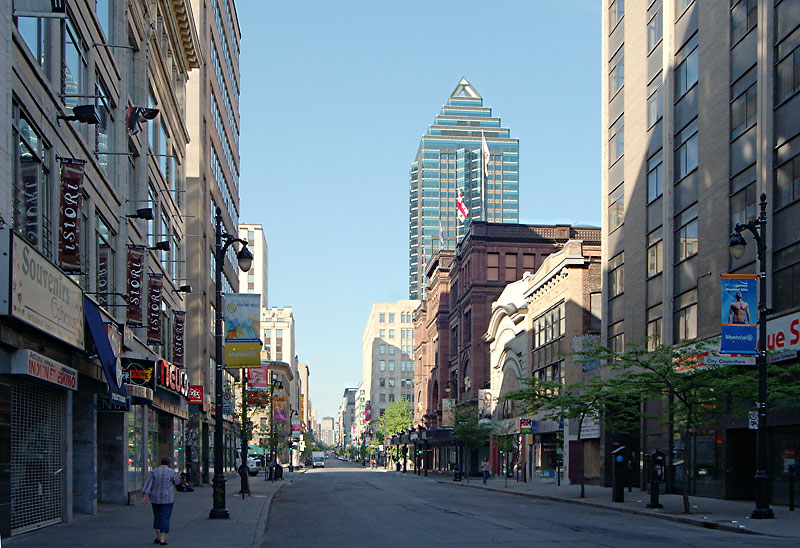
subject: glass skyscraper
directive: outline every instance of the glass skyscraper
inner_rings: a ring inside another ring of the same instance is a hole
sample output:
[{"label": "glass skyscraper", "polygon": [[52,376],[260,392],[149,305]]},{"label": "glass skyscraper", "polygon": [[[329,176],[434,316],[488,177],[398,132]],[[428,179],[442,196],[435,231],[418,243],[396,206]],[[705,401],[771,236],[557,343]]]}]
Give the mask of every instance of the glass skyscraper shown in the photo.
[{"label": "glass skyscraper", "polygon": [[[519,223],[519,140],[510,137],[510,130],[502,127],[500,117],[493,117],[491,108],[484,106],[483,99],[466,79],[462,78],[422,138],[410,171],[409,299],[421,299],[424,292],[424,262],[440,249],[453,250],[457,242],[466,232],[471,221],[476,220],[504,223]],[[463,223],[457,216],[457,198],[462,193],[467,215]],[[482,137],[486,142],[490,153],[486,173],[482,167]]]}]

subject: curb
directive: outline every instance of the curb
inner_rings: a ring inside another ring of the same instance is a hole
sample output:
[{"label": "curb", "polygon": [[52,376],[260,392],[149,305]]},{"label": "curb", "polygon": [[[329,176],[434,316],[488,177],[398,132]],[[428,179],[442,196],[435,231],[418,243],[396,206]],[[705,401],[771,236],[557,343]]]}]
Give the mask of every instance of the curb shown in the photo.
[{"label": "curb", "polygon": [[[592,502],[572,499],[565,499],[544,495],[508,491],[491,487],[482,487],[459,483],[458,486],[491,491],[504,494],[570,504],[580,505],[622,513],[633,514],[691,525],[703,528],[722,530],[736,533],[779,538],[795,538],[769,534],[710,521],[703,521],[692,518],[668,514],[641,511],[635,508],[615,507]],[[456,485],[451,482],[436,480],[439,484],[450,485]]]},{"label": "curb", "polygon": [[[252,544],[252,548],[262,548],[269,524],[269,517],[271,513],[271,510],[275,497],[285,485],[291,484],[291,480],[282,483],[270,496],[261,517],[260,516],[255,530],[258,540]],[[260,537],[258,534],[259,530],[261,532]]]}]

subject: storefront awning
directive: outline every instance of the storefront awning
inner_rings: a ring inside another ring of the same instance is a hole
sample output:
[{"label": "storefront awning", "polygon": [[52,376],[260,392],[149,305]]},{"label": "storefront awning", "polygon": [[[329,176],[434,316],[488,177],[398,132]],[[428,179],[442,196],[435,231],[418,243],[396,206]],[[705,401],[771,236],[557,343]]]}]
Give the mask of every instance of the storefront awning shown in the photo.
[{"label": "storefront awning", "polygon": [[123,407],[127,406],[127,394],[122,383],[122,369],[120,360],[115,355],[110,343],[98,306],[84,295],[84,315],[90,332],[98,353],[106,378],[109,388],[109,399],[110,403]]}]

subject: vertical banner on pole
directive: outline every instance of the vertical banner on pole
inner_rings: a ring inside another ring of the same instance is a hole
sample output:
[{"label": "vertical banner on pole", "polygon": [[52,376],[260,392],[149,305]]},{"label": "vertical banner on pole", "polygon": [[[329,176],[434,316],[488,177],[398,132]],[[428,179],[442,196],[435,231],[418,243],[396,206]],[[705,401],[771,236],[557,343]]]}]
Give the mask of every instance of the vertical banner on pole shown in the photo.
[{"label": "vertical banner on pole", "polygon": [[184,342],[185,320],[185,311],[174,311],[173,316],[173,364],[184,368]]},{"label": "vertical banner on pole", "polygon": [[147,315],[148,319],[147,330],[147,340],[149,344],[163,344],[161,320],[162,293],[163,285],[163,274],[149,273],[149,282],[147,306]]},{"label": "vertical banner on pole", "polygon": [[127,322],[130,326],[139,327],[143,326],[143,289],[144,263],[145,247],[140,245],[129,245],[127,253],[127,282],[126,287],[128,299],[128,303],[126,317]]},{"label": "vertical banner on pole", "polygon": [[721,343],[720,352],[726,354],[756,354],[758,338],[758,312],[757,275],[741,274],[721,274]]},{"label": "vertical banner on pole", "polygon": [[83,191],[82,191],[85,160],[62,159],[59,216],[58,265],[65,273],[81,273],[81,214]]}]

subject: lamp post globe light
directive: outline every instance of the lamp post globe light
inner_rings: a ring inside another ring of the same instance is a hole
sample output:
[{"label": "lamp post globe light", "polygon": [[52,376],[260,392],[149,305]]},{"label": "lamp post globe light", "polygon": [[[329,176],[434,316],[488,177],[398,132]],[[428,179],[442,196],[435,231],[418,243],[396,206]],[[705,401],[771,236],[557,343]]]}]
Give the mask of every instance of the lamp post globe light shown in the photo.
[{"label": "lamp post globe light", "polygon": [[765,237],[766,219],[766,194],[762,193],[760,197],[760,213],[758,218],[744,224],[736,224],[728,245],[733,259],[740,259],[744,254],[747,243],[740,232],[747,230],[751,232],[757,245],[757,258],[759,286],[758,291],[758,349],[757,356],[758,378],[758,406],[757,450],[755,507],[751,514],[752,519],[770,519],[775,517],[769,505],[768,444],[767,415],[767,366],[766,343],[767,336],[766,275],[765,253],[766,249]]},{"label": "lamp post globe light", "polygon": [[[248,242],[223,232],[221,210],[218,206],[215,212],[215,281],[216,291],[215,308],[215,414],[214,445],[214,475],[212,483],[213,506],[209,514],[209,519],[229,519],[229,513],[225,506],[225,478],[223,470],[224,451],[223,430],[223,334],[222,271],[227,249],[234,243],[239,243],[243,246],[237,254],[238,267],[243,271],[247,272],[252,266],[253,257],[247,246]],[[246,455],[242,454],[242,459],[246,464]]]}]

